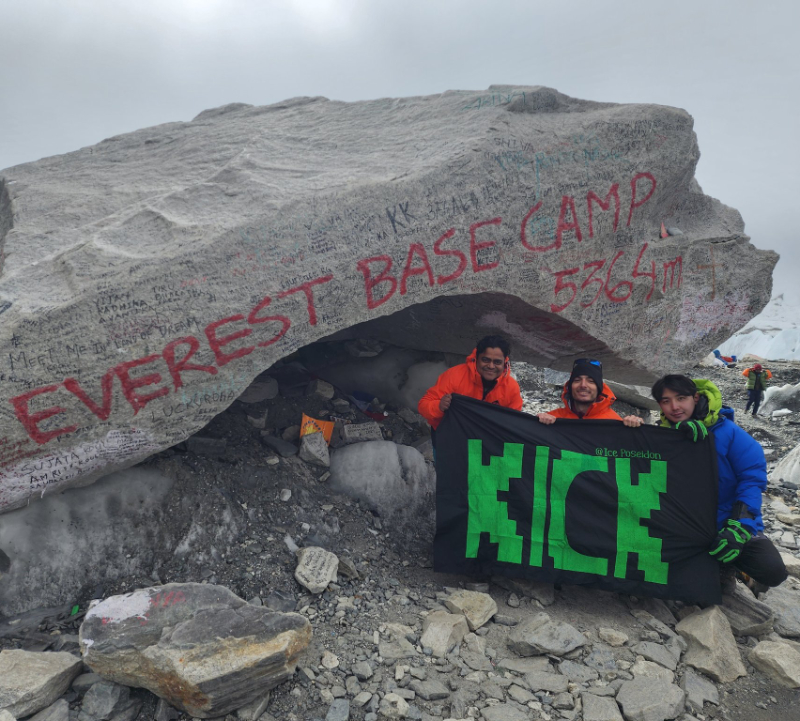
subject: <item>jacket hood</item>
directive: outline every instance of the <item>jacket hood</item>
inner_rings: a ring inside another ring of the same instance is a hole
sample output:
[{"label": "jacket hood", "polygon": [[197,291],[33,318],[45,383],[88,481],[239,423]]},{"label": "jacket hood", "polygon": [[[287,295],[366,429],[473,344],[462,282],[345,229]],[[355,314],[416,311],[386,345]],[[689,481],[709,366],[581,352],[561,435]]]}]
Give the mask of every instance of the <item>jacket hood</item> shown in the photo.
[{"label": "jacket hood", "polygon": [[[701,401],[698,401],[698,408],[707,404],[708,410],[704,417],[695,419],[701,421],[708,427],[712,427],[718,422],[720,414],[722,410],[722,396],[720,391],[716,385],[709,380],[703,379],[693,379],[697,392],[701,397]],[[661,411],[660,418],[660,426],[669,427],[673,425]],[[706,403],[702,403],[702,399],[705,399]],[[723,416],[728,415],[723,412]]]},{"label": "jacket hood", "polygon": [[[474,383],[482,383],[482,378],[477,370],[477,347],[472,352],[466,359],[466,364],[472,379]],[[496,382],[499,383],[505,379],[510,377],[511,373],[510,362],[509,357],[505,355],[503,372],[498,377]]]},{"label": "jacket hood", "polygon": [[[597,399],[592,405],[589,412],[593,415],[599,412],[604,412],[611,409],[611,407],[616,400],[616,396],[606,383],[603,383],[602,388],[599,393]],[[571,410],[569,392],[569,380],[563,387],[561,396],[564,406]]]}]

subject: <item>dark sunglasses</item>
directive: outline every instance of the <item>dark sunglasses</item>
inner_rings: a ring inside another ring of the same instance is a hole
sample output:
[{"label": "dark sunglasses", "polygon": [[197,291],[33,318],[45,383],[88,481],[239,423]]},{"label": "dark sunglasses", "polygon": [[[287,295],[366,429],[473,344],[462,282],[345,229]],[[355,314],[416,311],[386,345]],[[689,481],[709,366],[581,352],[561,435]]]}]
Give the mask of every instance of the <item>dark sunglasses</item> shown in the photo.
[{"label": "dark sunglasses", "polygon": [[479,359],[481,363],[488,365],[502,366],[505,362],[504,359],[494,359],[484,356]]},{"label": "dark sunglasses", "polygon": [[602,370],[602,363],[598,360],[586,358],[580,358],[575,360],[573,365],[573,369],[580,363],[587,363],[596,366]]}]

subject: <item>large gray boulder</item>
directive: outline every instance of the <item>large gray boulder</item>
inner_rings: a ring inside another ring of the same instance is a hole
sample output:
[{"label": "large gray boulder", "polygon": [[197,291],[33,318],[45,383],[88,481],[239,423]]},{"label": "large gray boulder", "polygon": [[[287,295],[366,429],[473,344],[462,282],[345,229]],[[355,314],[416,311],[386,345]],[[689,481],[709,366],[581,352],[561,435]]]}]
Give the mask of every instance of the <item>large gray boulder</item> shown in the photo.
[{"label": "large gray boulder", "polygon": [[[376,339],[419,350],[468,353],[479,336],[500,331],[513,339],[515,359],[567,371],[574,356],[589,354],[603,360],[608,378],[646,384],[660,373],[688,367],[757,314],[769,299],[776,254],[752,247],[738,212],[705,195],[693,178],[699,154],[691,116],[683,110],[655,105],[620,105],[572,99],[550,88],[501,86],[482,92],[451,91],[435,96],[347,103],[302,97],[265,107],[234,104],[201,113],[193,121],[171,123],[107,139],[92,147],[4,170],[0,176],[0,347],[4,348],[0,384],[3,436],[0,448],[0,512],[134,463],[199,431],[275,361],[322,337]],[[662,224],[683,232],[661,237]]]},{"label": "large gray boulder", "polygon": [[106,679],[125,686],[146,688],[173,706],[199,718],[219,717],[247,705],[293,674],[299,656],[311,640],[311,625],[300,614],[276,612],[247,603],[224,587],[189,583],[141,589],[125,595],[110,597],[89,609],[80,630],[81,649],[86,665]]}]

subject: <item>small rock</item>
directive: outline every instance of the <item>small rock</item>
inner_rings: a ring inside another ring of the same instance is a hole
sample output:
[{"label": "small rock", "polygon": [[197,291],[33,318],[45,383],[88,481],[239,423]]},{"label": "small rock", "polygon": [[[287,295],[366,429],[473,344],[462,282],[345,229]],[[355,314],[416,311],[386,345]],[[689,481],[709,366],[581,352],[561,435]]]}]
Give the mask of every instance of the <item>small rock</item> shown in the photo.
[{"label": "small rock", "polygon": [[380,712],[386,719],[400,719],[408,717],[409,705],[405,699],[395,693],[387,693],[380,702]]},{"label": "small rock", "polygon": [[[28,721],[69,721],[69,704],[63,697],[53,704],[30,718]],[[9,713],[9,718],[13,721],[14,717]],[[2,715],[0,715],[0,721],[4,721]]]},{"label": "small rock", "polygon": [[550,672],[553,668],[546,657],[534,657],[532,658],[510,658],[502,659],[497,662],[497,668],[503,670],[509,670],[521,674],[525,674],[533,672]]},{"label": "small rock", "polygon": [[648,660],[653,661],[670,670],[673,671],[677,668],[677,659],[663,645],[650,642],[641,642],[634,647],[633,651],[639,654]]},{"label": "small rock", "polygon": [[279,497],[282,502],[287,502],[291,499],[292,493],[290,489],[282,489],[280,492]]},{"label": "small rock", "polygon": [[686,694],[686,701],[694,712],[702,713],[704,705],[706,701],[719,706],[719,693],[715,684],[701,675],[695,672],[691,669],[686,669],[681,680],[681,686],[684,690]]},{"label": "small rock", "polygon": [[567,660],[563,660],[559,665],[558,669],[560,673],[567,677],[571,681],[575,683],[586,683],[598,679],[599,675],[597,671],[582,664]]},{"label": "small rock", "polygon": [[299,457],[310,464],[326,468],[330,466],[330,455],[327,443],[325,440],[323,433],[313,433],[302,436],[299,451]]},{"label": "small rock", "polygon": [[368,662],[364,661],[360,661],[352,666],[352,673],[361,681],[365,681],[373,677],[374,671]]},{"label": "small rock", "polygon": [[533,692],[544,691],[551,693],[562,693],[567,691],[569,684],[569,679],[565,676],[560,674],[541,672],[532,672],[525,675],[525,679],[526,683]]},{"label": "small rock", "polygon": [[482,718],[486,721],[527,721],[531,718],[527,712],[520,709],[517,705],[506,703],[501,703],[493,706],[487,706],[481,710]]},{"label": "small rock", "polygon": [[356,707],[361,708],[367,704],[372,698],[372,693],[367,691],[363,691],[354,697],[352,704],[356,706]]},{"label": "small rock", "polygon": [[432,654],[438,658],[445,656],[451,648],[459,645],[468,631],[467,619],[462,614],[451,614],[444,611],[436,611],[427,615],[423,621],[423,634],[420,640],[421,645],[432,649]]},{"label": "small rock", "polygon": [[611,628],[603,627],[598,628],[598,636],[599,638],[613,647],[623,647],[628,640],[628,635],[620,631]]},{"label": "small rock", "polygon": [[[265,712],[270,700],[270,692],[268,692],[260,698],[257,698],[248,704],[236,710],[237,718],[243,721],[261,721]],[[171,718],[178,718],[176,716]]]},{"label": "small rock", "polygon": [[21,650],[5,650],[0,653],[0,708],[19,718],[27,717],[49,706],[65,693],[82,668],[82,661],[71,654],[64,652],[33,652]]},{"label": "small rock", "polygon": [[350,718],[350,702],[347,700],[342,698],[333,701],[333,702],[330,706],[325,718],[325,721],[348,721]]},{"label": "small rock", "polygon": [[437,680],[415,681],[410,682],[410,687],[418,696],[427,701],[434,701],[449,698],[450,692],[444,684]]},{"label": "small rock", "polygon": [[314,395],[325,400],[331,400],[335,394],[335,389],[333,385],[321,379],[313,379],[306,388],[306,395]]},{"label": "small rock", "polygon": [[781,684],[789,688],[800,688],[800,652],[787,644],[762,640],[750,653],[749,660],[753,666]]},{"label": "small rock", "polygon": [[130,688],[108,681],[102,681],[93,685],[87,692],[83,699],[80,712],[77,721],[96,721],[100,719],[111,719],[125,710],[131,705]]},{"label": "small rock", "polygon": [[726,683],[746,674],[728,619],[718,606],[713,606],[687,617],[677,625],[676,629],[687,642],[688,647],[683,659],[685,663],[705,673],[718,682]]},{"label": "small rock", "polygon": [[342,426],[342,440],[344,444],[350,444],[358,442],[375,441],[373,440],[383,441],[383,435],[380,425],[374,421],[367,421],[369,422],[354,424],[349,424]]},{"label": "small rock", "polygon": [[800,558],[790,554],[781,552],[783,553],[780,554],[789,575],[795,578],[800,578]]},{"label": "small rock", "polygon": [[291,442],[297,441],[300,437],[301,425],[291,425],[284,429],[281,435],[281,437],[284,441]]},{"label": "small rock", "polygon": [[585,644],[587,639],[576,629],[570,625],[559,621],[552,621],[546,613],[540,613],[527,619],[513,629],[509,636],[509,647],[519,655],[526,656],[549,654],[561,656]]},{"label": "small rock", "polygon": [[312,593],[317,594],[321,593],[337,578],[338,560],[337,556],[321,548],[312,546],[300,549],[297,554],[298,565],[295,571],[295,579]]},{"label": "small rock", "polygon": [[497,613],[497,605],[493,598],[485,593],[464,590],[460,590],[452,594],[445,599],[445,605],[451,612],[463,614],[466,618],[470,631],[475,631],[489,621],[493,615]]},{"label": "small rock", "polygon": [[323,654],[321,661],[321,665],[325,668],[331,670],[338,667],[340,663],[339,658],[334,654],[326,650]]},{"label": "small rock", "polygon": [[269,594],[264,601],[264,605],[271,610],[282,612],[293,612],[297,605],[294,595],[286,591],[274,589]]},{"label": "small rock", "polygon": [[635,678],[643,677],[647,678],[664,680],[670,683],[674,682],[674,673],[660,664],[645,660],[640,656],[633,665],[630,670]]},{"label": "small rock", "polygon": [[583,721],[623,721],[619,708],[613,697],[600,696],[593,693],[583,693],[581,697],[583,709]]},{"label": "small rock", "polygon": [[684,709],[685,692],[676,685],[664,681],[653,679],[639,678],[632,681],[625,681],[621,686],[616,698],[626,719],[630,721],[663,721],[676,718]]},{"label": "small rock", "polygon": [[159,698],[156,707],[154,715],[154,721],[174,721],[181,716],[181,712],[169,704],[166,700]]}]

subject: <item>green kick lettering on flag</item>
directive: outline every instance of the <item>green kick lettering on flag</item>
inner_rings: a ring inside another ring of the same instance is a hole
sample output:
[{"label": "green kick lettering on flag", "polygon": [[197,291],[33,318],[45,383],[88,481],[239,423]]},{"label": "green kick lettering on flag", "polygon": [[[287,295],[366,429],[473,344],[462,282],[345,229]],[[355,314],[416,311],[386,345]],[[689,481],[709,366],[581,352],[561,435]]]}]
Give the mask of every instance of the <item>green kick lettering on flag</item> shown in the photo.
[{"label": "green kick lettering on flag", "polygon": [[548,426],[525,414],[456,395],[437,431],[437,530],[434,545],[434,568],[437,572],[513,576],[566,584],[591,584],[614,591],[710,604],[720,601],[718,565],[707,551],[716,534],[716,456],[713,441],[692,443],[670,429],[651,427],[627,428],[617,421],[560,421]]}]

